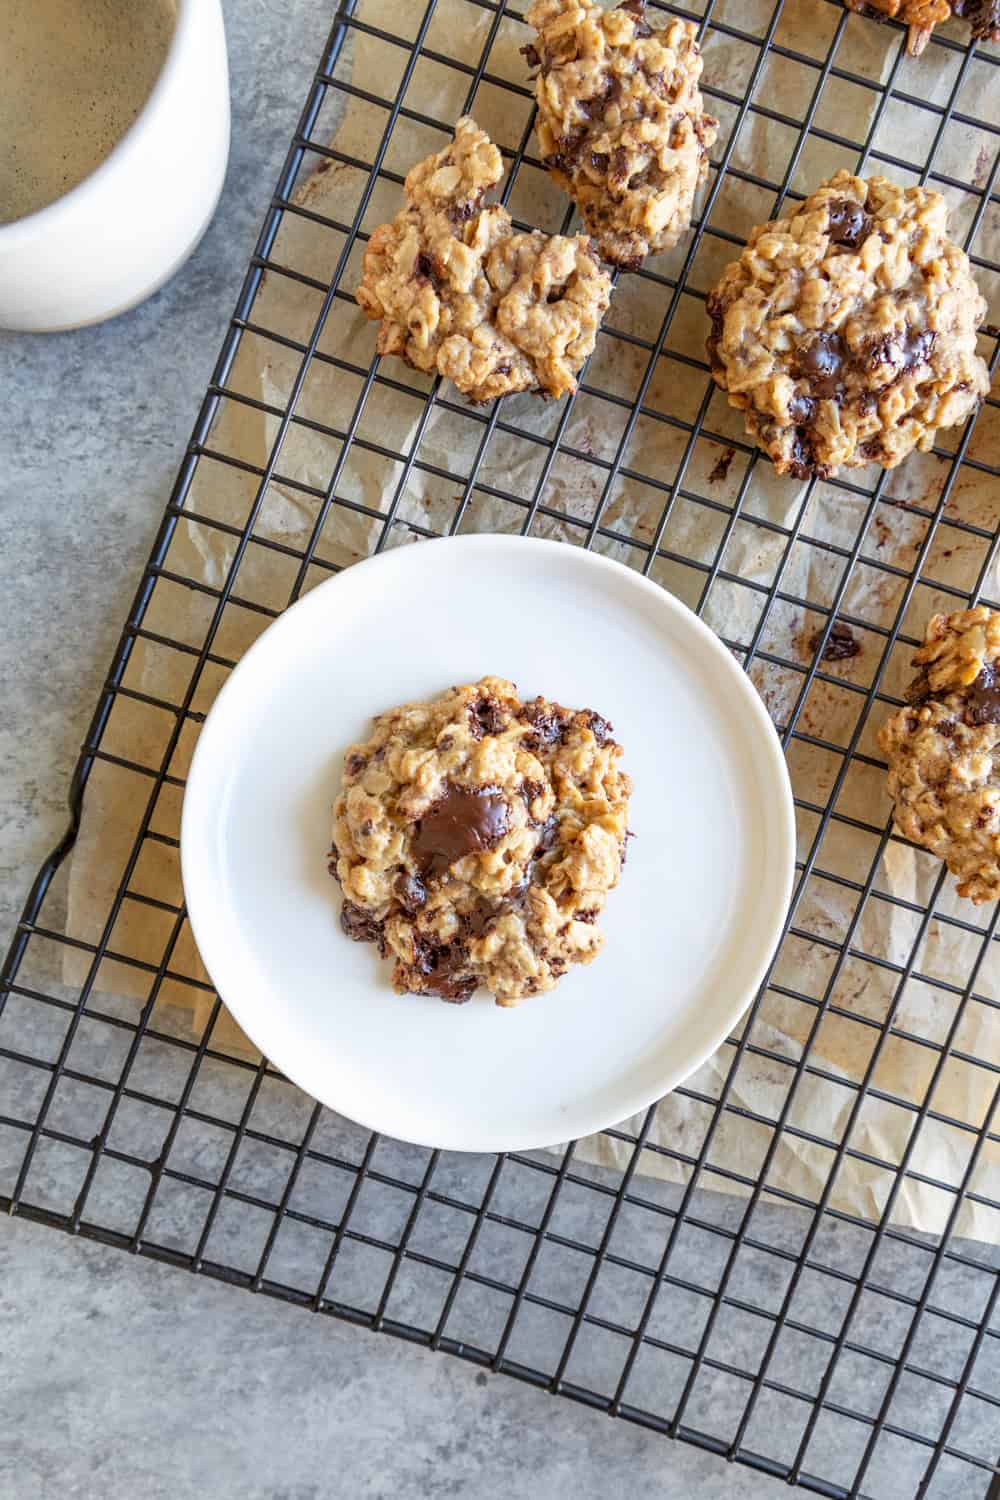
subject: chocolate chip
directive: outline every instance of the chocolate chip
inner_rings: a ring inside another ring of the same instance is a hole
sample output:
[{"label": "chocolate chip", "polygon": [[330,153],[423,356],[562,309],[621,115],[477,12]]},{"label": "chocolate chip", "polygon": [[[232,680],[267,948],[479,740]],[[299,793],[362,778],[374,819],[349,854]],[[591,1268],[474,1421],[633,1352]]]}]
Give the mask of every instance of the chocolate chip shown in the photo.
[{"label": "chocolate chip", "polygon": [[[836,661],[849,659],[858,655],[861,650],[861,645],[848,625],[835,621],[822,650],[821,661]],[[810,645],[814,652],[819,649],[823,634],[822,627],[811,636]]]},{"label": "chocolate chip", "polygon": [[441,282],[431,258],[425,252],[421,252],[416,256],[415,271],[418,277],[428,280],[436,291],[440,291]]},{"label": "chocolate chip", "polygon": [[621,146],[616,146],[612,154],[611,177],[621,184],[626,180],[628,164],[628,154],[625,148]]},{"label": "chocolate chip", "polygon": [[867,365],[872,371],[883,365],[890,365],[894,370],[893,381],[928,361],[935,342],[935,333],[927,329],[916,329],[908,324],[902,334],[885,337],[867,344],[864,352]]},{"label": "chocolate chip", "polygon": [[634,33],[637,38],[644,38],[651,35],[652,31],[645,19],[645,0],[623,0],[620,9],[633,16],[635,20]]},{"label": "chocolate chip", "polygon": [[340,924],[343,931],[353,940],[359,942],[376,942],[380,956],[385,957],[387,951],[381,922],[377,920],[367,911],[353,902],[345,900],[342,905]]},{"label": "chocolate chip", "polygon": [[719,345],[722,339],[724,328],[725,305],[713,290],[708,295],[706,302],[706,309],[711,325],[711,330],[706,342],[706,347],[712,367],[716,369],[720,368],[717,354]]},{"label": "chocolate chip", "polygon": [[808,431],[797,428],[794,435],[789,460],[789,469],[793,476],[799,479],[808,479],[817,473],[817,467],[810,437]]},{"label": "chocolate chip", "polygon": [[533,751],[550,748],[561,739],[565,725],[563,718],[540,698],[525,706],[523,717],[532,727],[532,731],[521,740],[524,747]]},{"label": "chocolate chip", "polygon": [[558,820],[553,813],[541,827],[538,841],[534,853],[535,858],[550,851],[557,843],[559,828]]},{"label": "chocolate chip", "polygon": [[496,699],[490,696],[485,696],[468,706],[473,736],[478,740],[485,735],[496,735],[502,732],[505,723],[502,709]]},{"label": "chocolate chip", "polygon": [[530,808],[531,804],[544,792],[544,787],[543,783],[537,780],[529,779],[525,779],[522,783],[520,791],[526,805]]},{"label": "chocolate chip", "polygon": [[621,93],[621,80],[609,71],[605,75],[600,89],[596,94],[577,101],[577,106],[580,112],[587,120],[603,120],[609,106],[618,101]]},{"label": "chocolate chip", "polygon": [[951,0],[952,12],[967,21],[971,28],[973,38],[978,40],[993,41],[1000,41],[1000,0]]},{"label": "chocolate chip", "polygon": [[421,879],[403,870],[397,878],[394,888],[395,894],[404,911],[409,915],[414,915],[426,905],[427,895],[426,887]]},{"label": "chocolate chip", "polygon": [[586,710],[588,726],[591,730],[599,747],[604,747],[613,737],[613,727],[606,719],[590,710]]},{"label": "chocolate chip", "polygon": [[453,863],[470,853],[493,848],[507,832],[509,824],[509,809],[505,799],[494,790],[486,788],[472,790],[450,785],[444,795],[417,824],[412,846],[423,879],[444,874]]},{"label": "chocolate chip", "polygon": [[949,719],[940,723],[935,726],[937,734],[954,744],[958,738],[958,730],[957,721],[953,719]]},{"label": "chocolate chip", "polygon": [[608,153],[591,152],[590,160],[593,168],[600,173],[606,173],[610,159]]},{"label": "chocolate chip", "polygon": [[986,663],[973,683],[965,690],[964,721],[970,726],[1000,723],[1000,682],[995,664]]},{"label": "chocolate chip", "polygon": [[867,237],[871,227],[870,221],[860,204],[850,199],[840,199],[828,202],[828,233],[831,242],[855,249]]},{"label": "chocolate chip", "polygon": [[928,670],[926,666],[920,669],[917,675],[904,692],[904,698],[907,703],[913,705],[919,705],[931,697]]},{"label": "chocolate chip", "polygon": [[813,395],[821,399],[839,399],[843,393],[842,377],[846,351],[839,335],[831,332],[818,332],[805,346],[799,346],[796,352],[796,374],[808,381]]},{"label": "chocolate chip", "polygon": [[[558,138],[557,150],[544,158],[544,166],[570,174],[575,166],[580,153],[581,147],[587,133],[586,127],[580,126]],[[587,101],[581,101],[581,107]]]},{"label": "chocolate chip", "polygon": [[533,43],[528,43],[519,49],[520,53],[524,56],[527,63],[530,68],[537,68],[541,66],[541,57],[537,49]]},{"label": "chocolate chip", "polygon": [[454,223],[463,223],[472,217],[478,210],[480,194],[476,194],[474,199],[449,205],[448,216]]},{"label": "chocolate chip", "polygon": [[789,400],[788,407],[790,419],[796,426],[804,426],[811,421],[815,411],[815,402],[809,397],[803,394],[794,393]]},{"label": "chocolate chip", "polygon": [[580,922],[590,924],[595,924],[599,913],[599,909],[595,907],[586,909],[579,910],[574,913],[574,919]]},{"label": "chocolate chip", "polygon": [[346,773],[350,776],[357,776],[367,766],[368,762],[367,757],[356,752],[352,752],[347,756],[345,766]]}]

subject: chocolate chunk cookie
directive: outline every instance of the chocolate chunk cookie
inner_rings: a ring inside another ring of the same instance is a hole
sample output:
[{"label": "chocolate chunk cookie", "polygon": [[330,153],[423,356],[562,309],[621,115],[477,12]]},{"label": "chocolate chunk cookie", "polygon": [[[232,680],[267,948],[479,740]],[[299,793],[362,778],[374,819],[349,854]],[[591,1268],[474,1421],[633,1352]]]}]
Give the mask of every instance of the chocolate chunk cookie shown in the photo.
[{"label": "chocolate chunk cookie", "polygon": [[947,239],[945,198],[923,187],[901,188],[883,178],[862,179],[842,170],[789,214],[754,230],[740,259],[728,267],[706,302],[712,326],[707,346],[714,380],[745,415],[746,428],[781,472],[804,478],[874,463],[892,469],[914,449],[930,449],[937,431],[965,421],[989,388],[988,370],[976,351],[976,332],[987,311],[964,252]]},{"label": "chocolate chunk cookie", "polygon": [[604,944],[596,920],[623,867],[631,781],[617,766],[622,752],[607,721],[590,710],[574,711],[540,698],[522,703],[512,682],[485,676],[480,682],[453,688],[430,702],[412,702],[377,716],[369,739],[349,749],[335,807],[330,870],[343,888],[342,929],[354,940],[371,942],[394,961],[393,988],[461,1003],[482,984],[505,1007],[552,988],[572,963],[590,963]]},{"label": "chocolate chunk cookie", "polygon": [[604,260],[630,270],[639,266],[646,255],[671,247],[689,226],[694,196],[708,169],[708,149],[716,138],[718,122],[704,112],[699,83],[702,61],[693,24],[671,19],[663,28],[654,28],[645,17],[643,0],[634,0],[608,11],[589,0],[535,0],[525,19],[538,31],[538,40],[524,49],[529,65],[536,67],[537,129],[543,162],[574,201]]},{"label": "chocolate chunk cookie", "polygon": [[1000,898],[1000,613],[981,606],[969,610],[930,618],[924,644],[913,658],[919,670],[907,694],[908,706],[898,711],[879,731],[878,741],[889,762],[888,787],[895,801],[895,822],[903,834],[941,858],[958,881],[957,892],[978,904]]},{"label": "chocolate chunk cookie", "polygon": [[895,19],[908,27],[907,50],[913,57],[922,53],[936,25],[942,24],[955,14],[969,23],[972,39],[993,42],[1000,40],[1000,0],[845,0],[846,8],[878,20]]},{"label": "chocolate chunk cookie", "polygon": [[597,331],[610,299],[610,279],[586,237],[514,232],[509,212],[500,205],[482,207],[483,195],[503,177],[501,153],[469,116],[459,120],[452,145],[412,167],[405,180],[406,205],[391,222],[376,228],[365,251],[362,283],[355,296],[368,318],[380,320],[378,353],[398,355],[415,368],[447,377],[472,400],[479,403],[526,389],[557,397],[575,390],[575,376],[594,347]]}]

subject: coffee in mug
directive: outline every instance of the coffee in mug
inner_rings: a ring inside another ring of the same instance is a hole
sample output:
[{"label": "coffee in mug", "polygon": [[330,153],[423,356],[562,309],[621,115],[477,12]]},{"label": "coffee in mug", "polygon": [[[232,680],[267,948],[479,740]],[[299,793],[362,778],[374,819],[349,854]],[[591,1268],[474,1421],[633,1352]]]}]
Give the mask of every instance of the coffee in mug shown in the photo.
[{"label": "coffee in mug", "polygon": [[97,168],[131,126],[144,105],[163,66],[177,20],[176,0],[0,0],[0,52],[3,56],[0,89],[0,224],[10,223],[38,211],[69,192]]}]

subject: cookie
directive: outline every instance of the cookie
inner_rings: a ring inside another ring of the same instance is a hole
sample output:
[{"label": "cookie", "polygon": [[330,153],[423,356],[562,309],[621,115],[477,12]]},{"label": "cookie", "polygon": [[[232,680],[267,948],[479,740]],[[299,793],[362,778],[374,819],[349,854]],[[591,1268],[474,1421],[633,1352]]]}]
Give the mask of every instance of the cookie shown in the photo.
[{"label": "cookie", "polygon": [[635,0],[609,11],[588,0],[536,0],[524,17],[538,31],[538,40],[523,49],[530,65],[536,67],[537,131],[542,159],[556,181],[572,198],[603,259],[625,269],[636,269],[647,255],[672,247],[689,226],[695,192],[708,171],[708,149],[716,138],[718,122],[704,112],[699,82],[703,66],[694,24],[674,19],[658,30],[645,19],[644,0]]},{"label": "cookie", "polygon": [[922,53],[936,25],[942,24],[955,15],[968,22],[973,40],[993,42],[1000,40],[1000,0],[844,0],[848,9],[877,20],[894,19],[908,27],[907,50],[914,57]]},{"label": "cookie", "polygon": [[394,959],[393,988],[462,1003],[481,985],[504,1007],[551,989],[572,964],[590,962],[604,946],[597,919],[624,863],[631,781],[618,767],[622,752],[607,721],[588,709],[575,712],[539,697],[522,703],[512,682],[486,676],[476,684],[454,687],[431,701],[409,703],[377,716],[370,738],[347,751],[341,790],[335,802],[330,870],[343,889],[342,927],[351,938],[375,943],[382,956]]},{"label": "cookie", "polygon": [[978,904],[1000,898],[1000,613],[981,606],[969,610],[930,618],[923,645],[913,657],[918,672],[906,695],[908,704],[889,719],[879,732],[878,743],[889,761],[888,788],[895,801],[895,824],[904,835],[942,859],[958,881],[958,893]]},{"label": "cookie", "polygon": [[414,166],[405,179],[406,205],[391,222],[375,229],[365,251],[362,282],[354,295],[368,317],[379,321],[378,353],[399,356],[416,369],[446,377],[473,402],[485,402],[513,392],[538,391],[555,398],[576,389],[575,376],[594,347],[597,331],[610,299],[610,279],[586,237],[514,232],[510,215],[501,205],[482,206],[483,195],[502,180],[501,153],[468,115],[459,120],[452,145]]},{"label": "cookie", "polygon": [[964,422],[990,387],[987,367],[976,351],[976,332],[987,312],[964,252],[947,238],[945,198],[923,187],[900,188],[883,177],[863,179],[841,171],[787,215],[754,229],[739,260],[729,265],[706,301],[712,326],[707,345],[713,378],[745,417],[746,428],[783,475],[828,477],[839,467],[896,466],[914,449],[929,450],[937,430]]}]

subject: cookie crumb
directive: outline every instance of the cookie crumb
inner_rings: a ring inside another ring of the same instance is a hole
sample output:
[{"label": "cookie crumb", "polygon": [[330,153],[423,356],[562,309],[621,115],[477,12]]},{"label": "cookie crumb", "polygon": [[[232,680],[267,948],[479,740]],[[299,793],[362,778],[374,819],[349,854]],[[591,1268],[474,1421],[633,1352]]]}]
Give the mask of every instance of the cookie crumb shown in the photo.
[{"label": "cookie crumb", "polygon": [[[861,645],[848,625],[836,619],[822,648],[821,661],[839,661],[853,658],[861,653]],[[810,650],[814,654],[819,650],[823,639],[824,630],[821,626],[810,637]]]}]

